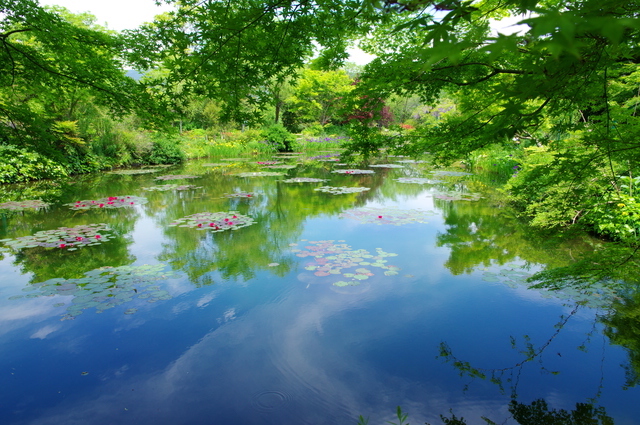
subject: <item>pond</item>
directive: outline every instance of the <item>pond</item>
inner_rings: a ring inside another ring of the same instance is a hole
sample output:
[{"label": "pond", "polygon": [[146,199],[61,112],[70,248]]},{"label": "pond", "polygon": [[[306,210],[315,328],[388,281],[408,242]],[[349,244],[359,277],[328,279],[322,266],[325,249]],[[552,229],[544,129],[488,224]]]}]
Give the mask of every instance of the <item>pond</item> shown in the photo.
[{"label": "pond", "polygon": [[400,405],[411,423],[441,424],[440,415],[463,417],[467,424],[486,424],[482,417],[512,425],[526,412],[548,410],[582,419],[612,417],[616,424],[640,424],[640,394],[633,381],[637,361],[632,302],[603,288],[586,295],[576,290],[550,291],[530,289],[524,279],[542,268],[567,264],[591,248],[587,236],[557,244],[521,225],[493,193],[490,179],[458,171],[432,170],[427,163],[392,157],[377,166],[356,168],[335,163],[330,155],[313,161],[299,154],[272,158],[226,158],[190,162],[180,166],[104,173],[57,184],[46,182],[4,189],[17,200],[45,201],[4,204],[0,214],[0,363],[4,378],[0,393],[0,424],[356,424],[360,414],[374,424],[397,422],[396,407]]}]

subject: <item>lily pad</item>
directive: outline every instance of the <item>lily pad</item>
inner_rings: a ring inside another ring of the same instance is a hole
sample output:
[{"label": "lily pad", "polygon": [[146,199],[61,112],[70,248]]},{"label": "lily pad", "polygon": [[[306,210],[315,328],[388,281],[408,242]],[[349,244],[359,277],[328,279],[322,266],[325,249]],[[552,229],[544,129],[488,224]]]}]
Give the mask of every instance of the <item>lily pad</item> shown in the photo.
[{"label": "lily pad", "polygon": [[203,188],[193,185],[185,185],[171,184],[162,185],[149,187],[142,187],[143,190],[148,191],[171,191],[175,190],[178,191],[198,189]]},{"label": "lily pad", "polygon": [[257,164],[262,165],[274,165],[279,163],[279,161],[258,161]]},{"label": "lily pad", "polygon": [[122,170],[116,170],[108,172],[108,174],[128,175],[132,175],[145,174],[154,173],[160,171],[159,169],[126,169]]},{"label": "lily pad", "polygon": [[159,176],[154,179],[159,180],[168,180],[187,179],[192,179],[199,178],[202,176],[196,175],[173,175],[169,174],[167,175]]},{"label": "lily pad", "polygon": [[266,166],[263,168],[276,169],[293,169],[297,167],[297,165],[289,164],[279,164],[277,165],[272,165]]},{"label": "lily pad", "polygon": [[362,207],[346,211],[340,214],[339,217],[358,220],[362,223],[383,225],[384,224],[391,224],[396,226],[414,223],[427,223],[426,217],[435,215],[435,212],[415,209],[405,210],[394,208],[384,208]]},{"label": "lily pad", "polygon": [[429,161],[421,160],[414,160],[409,159],[405,160],[400,160],[396,161],[399,163],[408,164],[415,164],[426,163]]},{"label": "lily pad", "polygon": [[213,232],[221,232],[227,230],[234,230],[254,224],[254,220],[249,216],[243,215],[235,211],[227,212],[203,212],[194,214],[175,220],[168,226],[174,226],[196,228],[202,230],[209,230]]},{"label": "lily pad", "polygon": [[207,167],[226,167],[231,165],[228,163],[203,163],[202,166]]},{"label": "lily pad", "polygon": [[99,244],[108,240],[114,236],[109,233],[108,227],[105,223],[95,224],[81,225],[73,227],[61,227],[57,229],[37,232],[31,236],[26,236],[8,240],[4,242],[10,249],[17,250],[27,248],[43,247],[47,248],[72,249]]},{"label": "lily pad", "polygon": [[473,175],[472,173],[456,171],[438,170],[434,170],[436,171],[431,171],[431,173],[437,176],[466,176]]},{"label": "lily pad", "polygon": [[228,194],[224,194],[223,197],[228,198],[251,198],[255,197],[255,193],[253,192],[235,192],[237,193]]},{"label": "lily pad", "polygon": [[382,168],[406,168],[402,165],[396,164],[372,164],[374,165],[369,165],[369,167]]},{"label": "lily pad", "polygon": [[444,181],[426,178],[414,177],[401,177],[401,178],[394,179],[401,183],[427,184],[434,184],[441,183]]},{"label": "lily pad", "polygon": [[110,209],[117,208],[132,207],[136,205],[144,204],[148,201],[145,197],[131,196],[111,196],[94,200],[83,200],[72,203],[64,204],[76,210],[99,209]]},{"label": "lily pad", "polygon": [[372,174],[376,173],[372,170],[351,169],[342,169],[338,170],[334,170],[331,172],[335,173],[344,174],[351,174],[355,175],[362,174]]},{"label": "lily pad", "polygon": [[285,183],[303,183],[307,182],[311,183],[320,182],[324,182],[328,180],[326,179],[315,178],[301,177],[295,177],[297,178],[292,178],[284,180],[282,181]]},{"label": "lily pad", "polygon": [[364,187],[339,187],[325,186],[322,186],[314,189],[314,190],[317,191],[334,194],[334,195],[341,194],[358,193],[370,190],[370,188]]},{"label": "lily pad", "polygon": [[48,207],[50,205],[40,200],[24,200],[22,201],[11,201],[0,203],[0,209],[4,209],[14,211],[21,211],[29,209],[33,209],[35,210]]},{"label": "lily pad", "polygon": [[283,176],[284,174],[285,173],[277,172],[269,172],[264,171],[260,172],[246,172],[234,174],[239,177],[262,177],[279,176]]}]

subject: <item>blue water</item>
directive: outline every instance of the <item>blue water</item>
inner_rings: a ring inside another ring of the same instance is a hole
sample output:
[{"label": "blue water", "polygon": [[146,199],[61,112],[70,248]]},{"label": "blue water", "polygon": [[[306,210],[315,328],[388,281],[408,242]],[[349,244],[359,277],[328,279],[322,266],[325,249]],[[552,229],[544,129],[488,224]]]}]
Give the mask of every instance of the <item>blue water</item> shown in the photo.
[{"label": "blue water", "polygon": [[[484,424],[481,415],[500,423],[515,423],[507,410],[512,389],[522,403],[544,398],[551,408],[570,410],[591,399],[619,424],[640,424],[639,389],[623,390],[627,352],[606,339],[596,316],[605,310],[576,306],[571,300],[483,279],[484,271],[498,271],[507,266],[482,259],[482,249],[477,249],[478,261],[452,258],[452,246],[437,241],[452,231],[454,213],[473,218],[479,233],[498,218],[488,199],[473,202],[435,200],[429,186],[400,184],[392,180],[407,171],[376,169],[376,176],[340,176],[310,167],[286,172],[288,176],[322,176],[330,182],[284,184],[279,177],[237,178],[232,171],[200,168],[198,163],[160,173],[202,174],[201,179],[179,182],[203,187],[192,192],[142,192],[141,187],[157,184],[151,175],[113,175],[85,179],[52,195],[57,201],[46,211],[6,214],[2,232],[3,238],[15,238],[33,231],[100,221],[120,230],[115,240],[58,255],[56,250],[40,250],[37,255],[6,251],[0,265],[0,424],[355,424],[359,415],[370,418],[370,425],[392,420],[399,404],[412,423],[441,423],[438,415],[451,411],[471,424]],[[94,268],[93,260],[110,266],[164,264],[176,274],[153,283],[171,296],[152,303],[136,297],[98,314],[92,306],[66,321],[72,295],[9,299],[35,283],[54,277],[75,278]],[[400,269],[396,275],[385,275],[382,269],[366,266],[374,275],[354,286],[334,286],[340,275],[318,276],[305,268],[314,258],[296,256],[296,251],[319,241],[332,241],[375,254],[377,248],[398,255],[385,258]],[[174,219],[205,210],[213,212],[232,209],[256,218],[252,226],[222,233],[167,226]],[[427,223],[385,224],[365,223],[338,215],[356,206],[433,211]],[[127,211],[91,211],[74,215],[62,203],[124,194],[149,197],[149,203]],[[488,380],[469,378],[437,354],[444,341],[458,358],[480,369],[503,369],[503,389]],[[322,184],[373,187],[363,194],[327,195],[312,190]],[[522,347],[525,334],[537,349],[550,342],[539,356],[517,368],[524,356],[511,346],[510,336]],[[254,199],[227,199],[220,196],[238,190],[257,192]],[[471,271],[455,274],[446,265],[467,260]],[[538,269],[544,267],[513,255],[511,263]],[[522,253],[538,249],[522,240]],[[554,327],[564,316],[571,316],[561,330]],[[498,238],[492,242],[497,250],[508,251]],[[464,232],[475,233],[464,221]],[[576,349],[586,341],[587,351]]]}]

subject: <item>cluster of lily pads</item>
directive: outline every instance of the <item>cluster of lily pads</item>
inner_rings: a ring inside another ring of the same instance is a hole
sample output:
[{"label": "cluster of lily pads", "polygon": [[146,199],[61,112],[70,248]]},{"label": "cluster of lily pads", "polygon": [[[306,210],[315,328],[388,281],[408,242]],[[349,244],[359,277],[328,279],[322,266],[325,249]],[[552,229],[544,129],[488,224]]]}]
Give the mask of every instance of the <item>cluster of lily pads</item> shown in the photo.
[{"label": "cluster of lily pads", "polygon": [[196,189],[203,188],[193,185],[185,185],[171,184],[162,185],[149,187],[142,187],[143,190],[148,191],[170,191],[175,190],[179,191]]},{"label": "cluster of lily pads", "polygon": [[190,179],[199,178],[202,176],[196,175],[173,175],[169,174],[167,175],[159,176],[154,179],[159,180],[169,180],[186,179]]},{"label": "cluster of lily pads", "polygon": [[283,176],[284,174],[280,172],[270,172],[262,171],[260,172],[244,172],[235,174],[236,176],[241,177],[260,177],[279,176]]},{"label": "cluster of lily pads", "polygon": [[254,224],[253,218],[249,216],[243,215],[235,211],[227,212],[203,212],[190,215],[173,221],[169,226],[176,227],[184,227],[195,228],[203,230],[209,230],[215,232],[221,232],[227,230],[234,230]]},{"label": "cluster of lily pads", "polygon": [[4,209],[14,211],[22,211],[30,209],[34,209],[35,210],[48,207],[50,205],[40,200],[25,200],[23,201],[11,201],[0,203],[0,209]]},{"label": "cluster of lily pads", "polygon": [[334,173],[345,174],[351,174],[355,175],[360,174],[374,174],[374,171],[372,170],[351,169],[350,169],[338,169],[340,170],[335,170],[331,171]]},{"label": "cluster of lily pads", "polygon": [[[397,256],[397,254],[385,252],[380,248],[376,248],[376,253],[372,254],[365,249],[354,250],[343,241],[324,240],[322,241],[305,241],[304,249],[292,248],[291,250],[296,256],[304,258],[310,257],[315,261],[305,264],[305,270],[313,271],[315,276],[341,276],[351,279],[333,282],[333,286],[354,286],[374,275],[372,271],[366,267],[378,268],[384,270],[385,275],[390,276],[398,274],[399,267],[387,264],[386,258]],[[297,243],[293,243],[289,246],[298,247]]]},{"label": "cluster of lily pads", "polygon": [[364,187],[343,187],[322,186],[314,189],[314,190],[332,194],[336,195],[339,194],[358,193],[370,190],[370,188]]},{"label": "cluster of lily pads", "polygon": [[404,210],[396,208],[385,208],[361,207],[345,211],[338,216],[342,218],[356,219],[362,223],[371,224],[390,224],[398,226],[413,223],[427,223],[426,217],[435,215],[435,211],[428,211],[416,209]]},{"label": "cluster of lily pads", "polygon": [[65,249],[69,251],[73,251],[81,247],[97,245],[107,241],[112,237],[106,224],[105,223],[95,224],[81,225],[73,227],[61,227],[54,230],[40,231],[30,236],[19,237],[14,239],[2,239],[0,242],[15,250],[39,247]]},{"label": "cluster of lily pads", "polygon": [[296,178],[292,178],[283,180],[284,183],[303,183],[307,182],[311,183],[320,182],[324,182],[328,180],[326,179],[315,178],[301,177],[294,177]]},{"label": "cluster of lily pads", "polygon": [[262,165],[274,165],[279,164],[279,161],[258,161],[257,164]]},{"label": "cluster of lily pads", "polygon": [[[133,300],[135,298],[144,299],[151,303],[172,298],[170,294],[156,286],[149,286],[155,281],[175,277],[174,273],[165,271],[165,265],[158,265],[127,266],[115,267],[103,267],[86,272],[84,277],[71,279],[56,278],[30,285],[22,290],[29,294],[12,296],[8,299],[31,298],[59,295],[73,297],[70,304],[60,303],[55,304],[56,308],[67,305],[66,314],[61,320],[71,319],[83,313],[88,308],[95,307],[96,313],[101,313],[105,310]],[[133,314],[138,310],[134,308],[125,310],[124,314]]]},{"label": "cluster of lily pads", "polygon": [[406,168],[402,165],[396,164],[375,164],[373,165],[369,165],[369,167],[384,168]]},{"label": "cluster of lily pads", "polygon": [[224,194],[223,197],[228,198],[251,198],[255,196],[255,192],[237,192],[229,194]]},{"label": "cluster of lily pads", "polygon": [[426,178],[416,177],[401,177],[394,180],[398,181],[400,183],[425,184],[434,184],[441,183],[444,181]]},{"label": "cluster of lily pads", "polygon": [[435,170],[430,172],[430,173],[435,175],[438,176],[466,176],[473,175],[472,173],[457,171],[439,170]]},{"label": "cluster of lily pads", "polygon": [[108,197],[102,198],[95,200],[87,200],[77,201],[73,203],[65,204],[69,206],[73,209],[81,210],[94,209],[106,209],[130,207],[146,203],[148,201],[146,198],[134,196],[110,196]]},{"label": "cluster of lily pads", "polygon": [[145,174],[154,173],[159,171],[159,169],[127,169],[123,170],[116,170],[108,172],[108,174],[127,175],[134,175]]},{"label": "cluster of lily pads", "polygon": [[264,168],[275,169],[293,169],[297,167],[297,165],[293,164],[278,164],[276,165],[269,165],[264,167]]}]

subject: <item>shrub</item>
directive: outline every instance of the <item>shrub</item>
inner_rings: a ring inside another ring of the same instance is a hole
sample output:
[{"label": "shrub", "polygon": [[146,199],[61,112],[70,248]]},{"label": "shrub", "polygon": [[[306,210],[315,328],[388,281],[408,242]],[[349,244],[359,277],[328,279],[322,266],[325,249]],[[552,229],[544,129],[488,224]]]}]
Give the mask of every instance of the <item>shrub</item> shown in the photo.
[{"label": "shrub", "polygon": [[0,146],[0,183],[12,183],[43,179],[53,179],[67,177],[69,173],[65,167],[58,163],[37,153],[12,146]]},{"label": "shrub", "polygon": [[150,151],[147,156],[143,158],[144,162],[151,164],[172,164],[182,162],[186,159],[185,153],[181,150],[180,145],[178,140],[171,138],[159,137],[154,140]]},{"label": "shrub", "polygon": [[285,152],[292,152],[296,144],[295,136],[291,133],[281,124],[275,124],[268,127],[262,131],[262,136],[269,144],[274,146],[278,151]]}]

